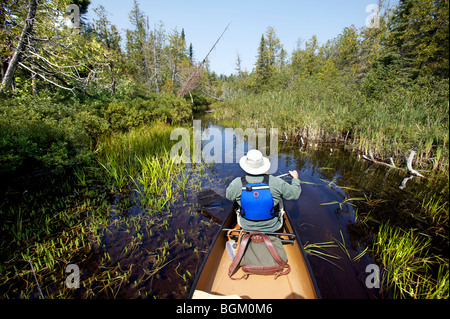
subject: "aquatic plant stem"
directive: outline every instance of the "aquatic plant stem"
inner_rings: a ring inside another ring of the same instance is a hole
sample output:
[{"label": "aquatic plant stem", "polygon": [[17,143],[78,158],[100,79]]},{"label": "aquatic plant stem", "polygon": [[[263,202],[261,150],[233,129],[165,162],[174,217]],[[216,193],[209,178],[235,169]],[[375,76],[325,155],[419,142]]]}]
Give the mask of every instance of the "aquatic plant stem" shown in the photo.
[{"label": "aquatic plant stem", "polygon": [[39,283],[37,279],[33,265],[30,259],[27,259],[27,261],[28,261],[30,265],[36,282],[40,295],[42,299],[45,299],[41,290]]}]

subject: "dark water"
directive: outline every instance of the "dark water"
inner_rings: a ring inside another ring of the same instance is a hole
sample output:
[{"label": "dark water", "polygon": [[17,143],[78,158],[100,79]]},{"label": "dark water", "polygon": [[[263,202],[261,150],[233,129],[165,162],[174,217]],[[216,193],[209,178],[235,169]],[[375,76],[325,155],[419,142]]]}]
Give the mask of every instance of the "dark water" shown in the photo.
[{"label": "dark water", "polygon": [[[381,298],[378,289],[366,287],[366,266],[375,263],[367,253],[357,260],[352,260],[368,247],[372,235],[356,223],[358,215],[371,210],[371,221],[378,222],[388,219],[405,223],[413,222],[411,215],[417,205],[417,193],[428,189],[437,193],[449,191],[446,182],[430,181],[417,178],[410,180],[403,191],[399,187],[406,174],[402,171],[374,165],[359,159],[356,153],[345,150],[343,146],[329,145],[318,147],[314,145],[300,146],[280,143],[276,175],[296,169],[302,182],[302,192],[300,198],[294,201],[285,201],[285,205],[304,245],[309,243],[340,242],[346,247],[347,252],[338,247],[329,248],[326,252],[336,257],[325,260],[316,256],[309,256],[311,267],[323,298]],[[190,191],[186,194],[180,194],[177,202],[170,211],[156,215],[149,215],[140,207],[118,200],[111,214],[110,225],[103,230],[99,247],[100,254],[109,253],[111,268],[120,262],[120,271],[127,272],[128,276],[123,285],[116,284],[119,293],[105,297],[146,298],[186,298],[201,264],[222,220],[230,210],[230,206],[219,207],[202,212],[196,205],[196,192],[211,188],[221,195],[225,194],[226,185],[244,173],[234,157],[233,163],[214,163],[192,181]],[[248,146],[243,139],[238,137],[233,140],[234,145],[244,143],[247,151]],[[203,123],[222,132],[224,128]],[[369,197],[371,205],[360,199]],[[194,170],[196,165],[188,165],[187,169]],[[233,156],[224,152],[222,157]],[[85,277],[93,274],[85,271]]]},{"label": "dark water", "polygon": [[[346,169],[354,170],[356,165],[362,165],[356,158],[352,158],[350,153],[334,146],[329,147],[320,149],[314,147],[306,152],[298,146],[281,144],[279,146],[278,167],[274,175],[278,175],[296,169],[302,182],[302,192],[299,200],[285,201],[286,210],[290,213],[292,225],[297,228],[302,244],[330,242],[336,239],[344,241],[351,258],[355,257],[366,248],[365,244],[352,239],[349,234],[348,228],[355,220],[355,212],[353,206],[345,203],[339,204],[322,205],[333,202],[343,202],[349,195],[340,186],[356,188],[346,176]],[[373,263],[372,259],[367,255],[354,262],[349,259],[345,252],[338,247],[327,249],[330,254],[338,258],[327,258],[327,261],[315,256],[310,256],[309,258],[318,286],[323,298],[378,298],[378,292],[374,289],[368,289],[365,284],[367,274],[365,270],[367,265]],[[213,172],[221,182],[216,191],[220,194],[224,194],[226,186],[235,178],[240,176],[244,173],[235,160],[233,164],[215,164]],[[342,158],[347,158],[346,167],[343,167]],[[239,138],[234,140],[238,143],[244,142]],[[289,183],[291,178],[285,178]]]}]

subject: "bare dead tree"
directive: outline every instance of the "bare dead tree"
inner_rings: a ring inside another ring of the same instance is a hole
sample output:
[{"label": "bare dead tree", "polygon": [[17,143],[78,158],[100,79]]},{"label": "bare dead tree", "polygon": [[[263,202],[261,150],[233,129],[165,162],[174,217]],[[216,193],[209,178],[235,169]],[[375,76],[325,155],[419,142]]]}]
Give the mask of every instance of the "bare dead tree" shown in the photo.
[{"label": "bare dead tree", "polygon": [[25,24],[23,28],[16,48],[8,65],[8,67],[3,77],[2,82],[0,88],[0,94],[1,94],[9,90],[14,78],[14,75],[18,66],[23,52],[32,34],[33,27],[35,20],[37,9],[38,4],[38,0],[29,0],[27,16],[26,17]]},{"label": "bare dead tree", "polygon": [[426,177],[412,167],[412,165],[413,159],[416,153],[416,152],[412,150],[409,156],[406,160],[406,169],[399,167],[397,167],[394,163],[392,158],[390,158],[390,160],[391,164],[386,163],[375,159],[372,151],[369,151],[369,154],[370,158],[364,155],[362,157],[363,159],[373,163],[389,167],[390,168],[398,169],[406,171],[410,174],[408,177],[404,178],[400,187],[398,188],[403,189],[407,188],[406,187],[407,182],[411,179],[415,177],[420,177],[424,178]]},{"label": "bare dead tree", "polygon": [[198,72],[201,66],[207,61],[208,57],[210,54],[214,49],[217,44],[223,36],[229,27],[231,23],[231,21],[226,27],[220,36],[216,41],[207,54],[200,64],[199,62],[197,67],[193,73],[190,76],[183,84],[180,91],[178,93],[179,96],[184,96],[190,83],[194,78]]}]

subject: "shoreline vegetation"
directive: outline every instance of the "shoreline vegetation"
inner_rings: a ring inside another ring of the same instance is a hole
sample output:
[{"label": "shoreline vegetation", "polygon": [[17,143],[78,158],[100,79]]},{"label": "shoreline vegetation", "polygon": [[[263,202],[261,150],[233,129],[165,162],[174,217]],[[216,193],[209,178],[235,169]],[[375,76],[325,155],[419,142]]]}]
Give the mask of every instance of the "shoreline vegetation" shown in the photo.
[{"label": "shoreline vegetation", "polygon": [[[272,26],[262,34],[254,71],[241,70],[239,54],[236,63],[236,74],[225,76],[210,71],[207,64],[197,62],[184,30],[165,30],[162,23],[150,28],[145,14],[135,0],[130,13],[130,26],[123,40],[104,7],[95,8],[96,18],[88,22],[82,19],[80,29],[75,32],[63,25],[59,16],[71,2],[50,0],[5,2],[0,11],[0,20],[9,32],[1,34],[0,135],[0,179],[5,182],[0,185],[0,290],[2,298],[114,298],[121,296],[121,288],[131,285],[135,292],[131,297],[165,298],[152,294],[161,272],[172,266],[179,282],[179,293],[167,295],[174,298],[184,296],[195,272],[193,264],[200,262],[204,252],[191,244],[196,239],[207,245],[209,239],[202,237],[210,225],[205,222],[191,230],[177,229],[172,239],[161,241],[171,224],[171,207],[199,188],[204,166],[174,164],[170,157],[170,132],[175,127],[189,124],[194,115],[210,109],[213,119],[229,127],[278,127],[281,138],[301,145],[313,142],[345,142],[350,148],[383,161],[392,159],[397,167],[403,166],[411,150],[417,152],[412,165],[424,170],[430,184],[433,178],[448,178],[449,152],[448,1],[401,0],[396,8],[382,8],[378,28],[345,28],[340,35],[321,45],[315,36],[300,43],[289,56]],[[415,194],[421,204],[410,213],[420,212],[421,223],[397,226],[387,219],[373,223],[370,217],[376,205],[368,199],[361,201],[365,210],[359,210],[357,223],[371,239],[369,254],[383,266],[385,296],[404,298],[449,298],[448,229],[449,202],[442,194]],[[65,267],[73,262],[87,271],[80,276],[83,289],[72,291],[65,286]],[[115,241],[107,236],[119,230],[121,239],[109,252],[104,245]],[[138,271],[131,260],[137,256],[147,265]],[[79,4],[82,18],[89,8],[89,0]],[[127,209],[138,203],[144,210],[134,214]],[[187,251],[192,254],[185,260],[177,259],[176,254]],[[419,226],[424,220],[430,232],[422,234]],[[186,207],[186,214],[196,214],[191,207]],[[150,250],[140,249],[144,242]],[[432,247],[436,242],[444,247]]]},{"label": "shoreline vegetation", "polygon": [[313,79],[305,79],[288,89],[257,94],[243,94],[234,99],[212,104],[212,118],[226,126],[260,128],[278,128],[280,136],[286,141],[291,141],[302,145],[312,143],[344,143],[350,148],[367,156],[371,151],[375,158],[388,163],[392,157],[397,167],[401,166],[406,167],[407,158],[413,150],[418,154],[413,160],[413,166],[443,174],[448,176],[449,155],[448,116],[448,104],[434,107],[430,107],[432,96],[414,96],[419,91],[414,89],[407,90],[395,97],[400,100],[393,102],[390,95],[382,101],[368,100],[353,87],[338,83],[335,89],[325,86],[320,89],[320,84]]}]

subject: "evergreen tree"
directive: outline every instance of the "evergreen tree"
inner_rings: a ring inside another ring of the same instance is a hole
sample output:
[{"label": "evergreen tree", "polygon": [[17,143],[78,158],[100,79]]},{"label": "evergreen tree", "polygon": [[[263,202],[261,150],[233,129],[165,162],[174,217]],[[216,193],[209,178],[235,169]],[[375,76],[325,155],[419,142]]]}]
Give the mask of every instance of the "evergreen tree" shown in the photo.
[{"label": "evergreen tree", "polygon": [[107,59],[108,72],[111,79],[110,90],[111,88],[111,94],[115,94],[117,81],[120,76],[121,71],[123,71],[123,57],[120,46],[121,38],[116,26],[111,24],[108,18],[108,13],[104,7],[101,5],[93,11],[98,15],[98,20],[94,20],[94,30],[97,36],[97,40],[105,45],[105,50],[102,55]]},{"label": "evergreen tree", "polygon": [[146,49],[146,45],[148,34],[147,29],[148,31],[147,17],[144,12],[140,9],[138,1],[134,0],[132,9],[129,14],[129,21],[133,28],[134,29],[126,29],[126,47],[128,67],[133,75],[136,82],[148,85],[150,82],[150,58]]},{"label": "evergreen tree", "polygon": [[280,57],[281,51],[283,47],[280,40],[276,34],[276,31],[274,27],[270,26],[269,26],[266,31],[265,38],[266,51],[267,59],[267,64],[272,68],[274,68],[276,64],[280,62]]},{"label": "evergreen tree", "polygon": [[390,22],[390,29],[388,41],[386,50],[397,53],[400,63],[400,71],[403,77],[413,80],[420,76],[431,76],[448,77],[449,43],[449,25],[448,21],[449,0],[443,0],[439,1],[431,0],[401,0],[395,11]]},{"label": "evergreen tree", "polygon": [[193,61],[194,52],[192,43],[190,43],[189,48],[189,59],[192,65]]},{"label": "evergreen tree", "polygon": [[259,88],[267,83],[268,80],[270,76],[269,60],[267,51],[266,50],[266,42],[263,34],[261,37],[260,43],[258,48],[258,52],[256,64],[256,71],[255,69],[256,77],[256,86]]}]

